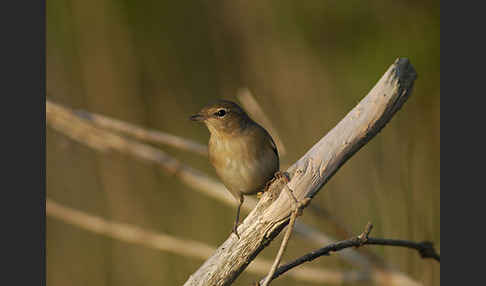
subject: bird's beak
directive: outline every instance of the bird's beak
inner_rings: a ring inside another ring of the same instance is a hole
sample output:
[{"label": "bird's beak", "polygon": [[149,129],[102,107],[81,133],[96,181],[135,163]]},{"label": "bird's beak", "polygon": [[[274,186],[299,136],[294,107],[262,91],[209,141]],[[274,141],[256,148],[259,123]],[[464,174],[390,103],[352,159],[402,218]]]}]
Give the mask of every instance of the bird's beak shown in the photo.
[{"label": "bird's beak", "polygon": [[190,120],[195,121],[203,121],[207,118],[203,115],[199,114],[194,114],[196,115],[192,115],[190,118]]}]

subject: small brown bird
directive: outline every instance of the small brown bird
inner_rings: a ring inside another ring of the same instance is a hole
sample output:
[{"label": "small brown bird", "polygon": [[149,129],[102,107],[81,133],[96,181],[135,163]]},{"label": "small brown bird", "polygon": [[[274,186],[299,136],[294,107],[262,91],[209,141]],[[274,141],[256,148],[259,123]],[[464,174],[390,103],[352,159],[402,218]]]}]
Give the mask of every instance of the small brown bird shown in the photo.
[{"label": "small brown bird", "polygon": [[237,228],[239,224],[240,208],[244,201],[243,195],[253,195],[264,189],[267,184],[279,170],[279,157],[276,145],[267,131],[251,119],[242,108],[235,103],[225,100],[220,100],[213,104],[206,106],[197,114],[191,116],[191,120],[204,122],[210,132],[209,147],[209,159],[219,177],[227,188],[239,202],[233,231],[239,239]]}]

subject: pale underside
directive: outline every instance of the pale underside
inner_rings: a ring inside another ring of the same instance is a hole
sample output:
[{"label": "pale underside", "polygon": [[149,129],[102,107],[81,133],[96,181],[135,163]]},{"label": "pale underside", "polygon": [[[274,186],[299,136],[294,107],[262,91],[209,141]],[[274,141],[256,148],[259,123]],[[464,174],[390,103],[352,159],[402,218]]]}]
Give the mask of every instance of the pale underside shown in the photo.
[{"label": "pale underside", "polygon": [[[261,127],[255,124],[240,134],[238,135],[230,135],[218,134],[212,131],[209,143],[209,158],[217,173],[228,190],[238,199],[243,195],[251,195],[263,190],[265,185],[279,169],[279,161],[275,145],[273,141],[266,131]],[[217,139],[221,136],[225,136],[224,140]]]}]

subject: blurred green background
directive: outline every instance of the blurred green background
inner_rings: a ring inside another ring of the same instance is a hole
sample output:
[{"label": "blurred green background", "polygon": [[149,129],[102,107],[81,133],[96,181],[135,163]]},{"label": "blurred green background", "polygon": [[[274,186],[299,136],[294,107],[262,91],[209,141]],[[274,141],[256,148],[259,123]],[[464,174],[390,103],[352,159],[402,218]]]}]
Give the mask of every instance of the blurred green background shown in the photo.
[{"label": "blurred green background", "polygon": [[[397,57],[408,57],[418,72],[413,95],[383,131],[345,164],[313,201],[340,219],[355,234],[360,233],[368,221],[374,222],[373,236],[421,241],[430,239],[440,251],[440,16],[439,1],[209,1],[51,0],[47,2],[47,89],[49,98],[69,106],[83,109],[206,143],[209,135],[205,127],[189,121],[188,117],[210,101],[219,98],[234,100],[238,88],[248,87],[276,127],[288,151],[281,164],[290,165],[345,116],[370,89]],[[96,215],[216,246],[226,239],[232,227],[235,209],[195,192],[157,167],[117,153],[103,154],[75,142],[60,133],[47,128],[47,196],[57,202]],[[181,285],[203,262],[100,236],[47,217],[47,285]],[[424,285],[440,285],[440,265],[433,260],[423,260],[413,251],[389,247],[371,246],[367,248]],[[164,146],[159,147],[185,162],[216,177],[206,158]],[[316,248],[298,236],[292,236],[284,261]],[[306,211],[301,220],[329,234],[337,236],[327,221]],[[335,256],[321,258],[309,264],[317,267],[350,269]],[[247,285],[262,277],[244,272],[233,285]],[[258,257],[273,258],[279,246],[278,238]],[[274,285],[309,285],[284,277],[275,281]]]}]

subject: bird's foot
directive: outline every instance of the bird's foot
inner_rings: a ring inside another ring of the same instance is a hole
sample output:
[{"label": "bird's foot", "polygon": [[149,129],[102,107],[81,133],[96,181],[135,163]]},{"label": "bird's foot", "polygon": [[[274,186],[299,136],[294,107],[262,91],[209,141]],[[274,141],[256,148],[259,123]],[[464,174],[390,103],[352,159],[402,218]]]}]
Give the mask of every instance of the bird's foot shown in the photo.
[{"label": "bird's foot", "polygon": [[278,180],[279,179],[284,178],[287,184],[290,180],[290,177],[288,173],[284,171],[279,171],[281,170],[277,171],[274,175],[274,180]]},{"label": "bird's foot", "polygon": [[263,192],[267,191],[271,184],[275,181],[283,178],[284,180],[285,178],[285,183],[287,183],[290,181],[290,177],[288,173],[284,171],[280,171],[280,170],[276,172],[275,173],[272,179],[267,182],[263,191]]}]

